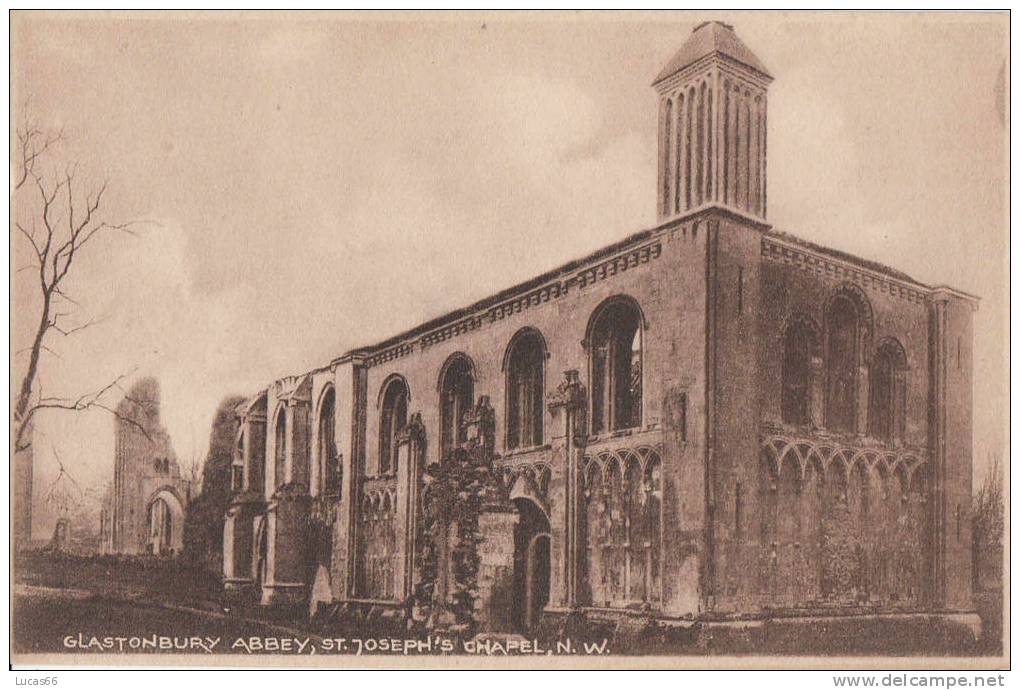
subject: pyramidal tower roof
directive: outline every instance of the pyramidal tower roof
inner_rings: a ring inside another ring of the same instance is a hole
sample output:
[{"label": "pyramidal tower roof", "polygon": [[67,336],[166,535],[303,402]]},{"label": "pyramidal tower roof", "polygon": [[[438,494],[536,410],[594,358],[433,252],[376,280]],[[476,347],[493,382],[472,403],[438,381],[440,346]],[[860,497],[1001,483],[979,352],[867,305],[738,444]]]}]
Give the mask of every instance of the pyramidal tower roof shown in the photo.
[{"label": "pyramidal tower roof", "polygon": [[687,40],[661,71],[652,83],[655,84],[675,74],[688,66],[709,55],[717,54],[725,56],[771,79],[771,75],[765,66],[735,34],[731,25],[716,21],[709,21],[698,25]]}]

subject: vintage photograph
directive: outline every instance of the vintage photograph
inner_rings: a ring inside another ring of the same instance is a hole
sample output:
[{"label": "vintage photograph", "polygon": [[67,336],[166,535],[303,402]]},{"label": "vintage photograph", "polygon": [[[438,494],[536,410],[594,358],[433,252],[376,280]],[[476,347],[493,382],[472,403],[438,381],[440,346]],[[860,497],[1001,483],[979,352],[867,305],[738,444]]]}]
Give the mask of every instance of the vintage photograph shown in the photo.
[{"label": "vintage photograph", "polygon": [[15,11],[10,13],[10,662],[14,667],[623,668],[1009,668],[1009,281],[1009,12],[251,12]]}]

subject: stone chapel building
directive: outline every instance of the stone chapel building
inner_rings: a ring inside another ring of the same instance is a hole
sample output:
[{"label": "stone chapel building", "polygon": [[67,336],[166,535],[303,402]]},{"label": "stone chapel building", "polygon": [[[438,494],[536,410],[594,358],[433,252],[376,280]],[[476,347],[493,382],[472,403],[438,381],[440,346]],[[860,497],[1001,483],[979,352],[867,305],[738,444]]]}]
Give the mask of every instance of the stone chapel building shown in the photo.
[{"label": "stone chapel building", "polygon": [[[632,615],[701,620],[817,611],[971,611],[972,319],[978,299],[950,287],[925,285],[898,271],[779,231],[767,223],[766,116],[770,72],[725,23],[700,24],[654,80],[659,112],[658,224],[592,254],[386,340],[347,352],[314,371],[274,381],[239,407],[234,492],[224,531],[224,575],[227,589],[254,589],[264,604],[306,601],[314,581],[338,603],[407,613],[420,583],[430,578],[436,607],[455,590],[450,556],[460,537],[426,538],[423,505],[434,474],[469,447],[498,478],[501,505],[480,514],[479,619],[522,631],[567,611],[608,618]],[[438,566],[425,568],[424,542],[442,553]]]}]

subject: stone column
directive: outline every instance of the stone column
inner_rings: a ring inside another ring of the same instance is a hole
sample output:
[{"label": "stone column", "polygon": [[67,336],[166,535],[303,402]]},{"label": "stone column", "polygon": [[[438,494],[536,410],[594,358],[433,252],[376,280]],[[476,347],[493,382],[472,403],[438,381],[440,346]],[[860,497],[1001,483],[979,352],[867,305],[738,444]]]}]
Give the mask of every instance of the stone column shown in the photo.
[{"label": "stone column", "polygon": [[931,367],[932,408],[931,417],[933,422],[931,431],[934,466],[932,511],[931,515],[933,538],[932,570],[931,577],[932,583],[931,604],[935,607],[943,607],[946,603],[947,508],[946,491],[947,460],[946,445],[946,411],[948,354],[946,341],[948,296],[939,293],[933,301],[929,332],[929,346],[932,350]]},{"label": "stone column", "polygon": [[907,370],[900,369],[895,372],[894,377],[892,403],[892,425],[891,434],[893,441],[897,444],[905,443],[906,421]]},{"label": "stone column", "polygon": [[306,553],[309,534],[308,524],[311,512],[311,501],[307,486],[307,459],[308,429],[310,401],[307,396],[294,391],[285,400],[285,426],[287,437],[285,465],[285,481],[273,494],[267,509],[267,526],[269,538],[267,580],[263,585],[262,603],[267,605],[296,604],[303,601],[308,591],[310,576]]},{"label": "stone column", "polygon": [[363,357],[352,356],[334,363],[336,399],[336,437],[341,469],[340,499],[334,525],[331,576],[334,597],[341,600],[353,598],[355,594],[356,536],[358,511],[365,453],[366,398],[366,370]]},{"label": "stone column", "polygon": [[869,392],[870,379],[869,381],[869,369],[867,365],[859,365],[857,375],[856,412],[855,429],[857,436],[865,436],[868,432]]},{"label": "stone column", "polygon": [[227,591],[241,591],[254,585],[254,573],[252,568],[256,546],[254,532],[255,517],[263,510],[264,504],[261,495],[250,491],[245,491],[234,496],[225,517],[223,544],[223,564],[224,586]]},{"label": "stone column", "polygon": [[578,606],[581,590],[580,558],[583,546],[580,542],[580,521],[582,517],[581,501],[583,472],[583,454],[586,441],[586,390],[580,382],[578,370],[568,370],[564,372],[565,378],[548,397],[548,406],[555,422],[562,423],[565,437],[566,481],[565,501],[566,507],[566,527],[563,548],[563,604],[567,607]]},{"label": "stone column", "polygon": [[820,357],[811,357],[810,361],[809,399],[809,417],[812,427],[818,429],[824,428],[825,422],[824,414],[825,398],[825,373],[823,361]]},{"label": "stone column", "polygon": [[242,490],[233,497],[225,515],[223,543],[223,566],[224,586],[226,591],[242,591],[254,585],[254,564],[256,560],[255,519],[265,508],[264,496],[260,492],[262,477],[260,467],[264,463],[266,418],[264,412],[255,405],[240,415],[240,431],[242,437],[241,456],[242,464]]},{"label": "stone column", "polygon": [[275,493],[267,511],[268,559],[266,580],[263,584],[262,601],[264,605],[288,605],[301,603],[307,593],[309,576],[305,553],[308,517],[310,513],[310,496],[291,485],[284,485]]},{"label": "stone column", "polygon": [[395,564],[395,578],[397,597],[403,601],[411,596],[416,579],[414,565],[415,559],[418,515],[421,489],[421,480],[425,451],[425,430],[420,413],[415,413],[401,432],[397,442],[398,463],[397,470],[397,499],[395,519],[396,543],[401,550],[401,556]]}]

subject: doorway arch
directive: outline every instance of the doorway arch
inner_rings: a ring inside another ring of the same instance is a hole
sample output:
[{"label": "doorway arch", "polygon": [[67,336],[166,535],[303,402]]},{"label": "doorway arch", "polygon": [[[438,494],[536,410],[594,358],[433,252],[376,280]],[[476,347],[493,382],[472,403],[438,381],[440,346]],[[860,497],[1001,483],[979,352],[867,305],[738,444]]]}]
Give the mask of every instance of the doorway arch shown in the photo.
[{"label": "doorway arch", "polygon": [[184,508],[182,500],[173,488],[164,486],[154,492],[146,503],[146,515],[147,527],[146,550],[155,555],[168,555],[179,554],[183,547]]},{"label": "doorway arch", "polygon": [[519,513],[519,521],[515,529],[515,543],[512,622],[517,631],[526,632],[534,630],[549,599],[550,575],[550,524],[545,512],[538,504],[527,498],[517,498],[513,502]]}]

